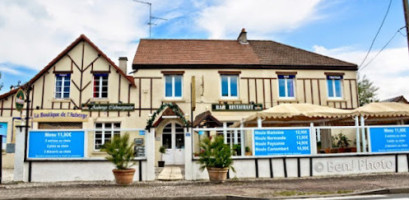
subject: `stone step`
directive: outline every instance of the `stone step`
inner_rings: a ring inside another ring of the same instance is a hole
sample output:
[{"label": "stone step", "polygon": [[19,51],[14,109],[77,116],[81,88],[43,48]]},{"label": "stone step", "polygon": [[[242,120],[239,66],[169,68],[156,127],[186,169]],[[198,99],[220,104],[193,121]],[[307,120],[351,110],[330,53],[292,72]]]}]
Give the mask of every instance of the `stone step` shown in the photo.
[{"label": "stone step", "polygon": [[183,178],[180,167],[170,166],[166,166],[158,176],[158,178],[156,179],[163,181],[172,181],[183,180]]}]

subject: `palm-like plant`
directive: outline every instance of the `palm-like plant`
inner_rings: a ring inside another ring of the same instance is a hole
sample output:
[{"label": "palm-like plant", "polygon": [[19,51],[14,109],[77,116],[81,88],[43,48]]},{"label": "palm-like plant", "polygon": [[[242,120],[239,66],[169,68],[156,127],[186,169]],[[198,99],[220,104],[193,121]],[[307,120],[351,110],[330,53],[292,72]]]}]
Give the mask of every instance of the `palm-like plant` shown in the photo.
[{"label": "palm-like plant", "polygon": [[101,149],[102,151],[107,152],[108,156],[107,155],[106,159],[112,162],[116,167],[117,170],[126,169],[130,168],[133,164],[132,160],[134,157],[134,143],[129,143],[129,134],[126,134],[122,136],[115,136],[111,141],[104,144]]},{"label": "palm-like plant", "polygon": [[207,137],[203,139],[200,145],[201,151],[199,154],[199,162],[201,165],[200,169],[203,170],[206,168],[229,168],[235,171],[235,170],[232,165],[233,163],[231,156],[232,153],[230,148],[229,145],[225,144],[224,145],[224,141],[223,136],[218,136],[212,140],[211,138],[207,138]]}]

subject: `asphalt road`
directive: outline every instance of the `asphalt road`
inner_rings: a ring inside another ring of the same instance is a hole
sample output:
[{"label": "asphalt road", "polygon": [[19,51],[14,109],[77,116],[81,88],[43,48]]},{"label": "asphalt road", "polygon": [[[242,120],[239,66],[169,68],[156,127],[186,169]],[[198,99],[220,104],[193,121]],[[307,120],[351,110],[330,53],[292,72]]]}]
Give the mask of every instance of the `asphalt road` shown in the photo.
[{"label": "asphalt road", "polygon": [[[318,197],[310,198],[305,198],[303,199],[313,200],[311,199],[318,200],[383,200],[387,199],[392,200],[409,200],[409,193],[405,193],[403,194],[391,194],[373,195],[357,195],[338,197],[328,197],[316,198]],[[299,200],[299,198],[295,198],[294,200]]]},{"label": "asphalt road", "polygon": [[[366,191],[383,189],[388,188],[401,188],[399,193],[409,193],[409,173],[401,173],[397,174],[387,174],[331,177],[319,178],[298,178],[254,179],[250,179],[230,180],[223,184],[212,184],[207,181],[188,181],[166,182],[155,181],[151,182],[139,182],[126,187],[116,185],[112,182],[74,182],[52,183],[11,183],[0,186],[0,199],[46,198],[51,199],[69,198],[86,199],[162,199],[226,199],[226,196],[253,197],[267,199],[282,198],[286,199],[293,198],[308,198],[316,199],[320,196],[343,198],[349,198],[341,195],[355,194]],[[390,199],[394,198],[399,199],[403,196],[390,196]],[[360,196],[356,198],[352,197],[349,199],[361,199],[365,196]],[[369,196],[368,199],[378,198],[376,196]],[[388,196],[379,196],[379,198],[389,198]]]}]

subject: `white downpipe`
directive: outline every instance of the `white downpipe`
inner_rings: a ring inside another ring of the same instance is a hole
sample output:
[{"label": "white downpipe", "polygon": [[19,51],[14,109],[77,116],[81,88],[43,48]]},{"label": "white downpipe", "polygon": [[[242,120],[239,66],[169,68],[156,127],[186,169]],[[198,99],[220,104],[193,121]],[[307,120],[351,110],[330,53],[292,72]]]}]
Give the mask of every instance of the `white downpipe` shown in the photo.
[{"label": "white downpipe", "polygon": [[244,156],[245,156],[245,143],[246,145],[245,140],[243,129],[243,125],[242,121],[240,125],[240,129],[241,145],[241,155]]},{"label": "white downpipe", "polygon": [[356,132],[356,142],[357,152],[361,152],[361,148],[360,137],[359,125],[359,121],[358,116],[355,116],[355,120]]},{"label": "white downpipe", "polygon": [[257,119],[258,128],[262,128],[262,120],[259,116]]},{"label": "white downpipe", "polygon": [[194,135],[193,132],[189,135],[187,134],[189,130],[190,129],[186,128],[184,129],[185,133],[184,135],[185,139],[185,175],[185,179],[188,180],[192,180],[194,179],[193,172],[193,166],[192,159],[193,151],[192,147],[193,139]]},{"label": "white downpipe", "polygon": [[145,136],[146,139],[145,144],[145,154],[147,159],[146,170],[146,176],[145,180],[155,180],[155,150],[156,152],[155,143],[155,130],[156,129],[152,128],[149,130],[151,131],[144,133],[148,135]]},{"label": "white downpipe", "polygon": [[365,127],[365,121],[363,116],[361,116],[361,123],[362,139],[362,145],[363,145],[362,149],[363,151],[361,152],[367,152],[366,148],[367,144],[366,138]]},{"label": "white downpipe", "polygon": [[310,124],[310,142],[311,142],[310,146],[311,150],[311,154],[313,155],[317,154],[317,146],[316,135],[315,131],[314,124],[312,121]]},{"label": "white downpipe", "polygon": [[234,131],[234,144],[238,144],[238,133],[236,128]]},{"label": "white downpipe", "polygon": [[25,146],[24,148],[25,142],[25,127],[23,126],[18,126],[20,127],[16,127],[15,143],[14,164],[14,181],[21,181],[28,182],[28,176],[27,172],[26,165],[24,162],[24,156]]},{"label": "white downpipe", "polygon": [[225,122],[223,122],[223,131],[224,143],[227,144],[227,123]]}]

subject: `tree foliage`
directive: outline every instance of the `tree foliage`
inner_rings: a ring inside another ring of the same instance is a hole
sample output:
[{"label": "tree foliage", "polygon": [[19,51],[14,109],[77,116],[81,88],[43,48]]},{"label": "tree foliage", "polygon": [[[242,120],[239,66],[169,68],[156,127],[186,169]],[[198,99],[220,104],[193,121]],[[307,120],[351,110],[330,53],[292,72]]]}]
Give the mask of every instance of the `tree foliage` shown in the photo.
[{"label": "tree foliage", "polygon": [[[3,83],[1,81],[0,86],[0,91],[1,91],[3,87]],[[2,77],[1,71],[0,74],[0,81]]]},{"label": "tree foliage", "polygon": [[363,76],[358,82],[358,92],[359,102],[360,106],[373,102],[375,102],[379,101],[376,96],[379,88],[374,85],[372,81],[371,81],[365,76]]}]

